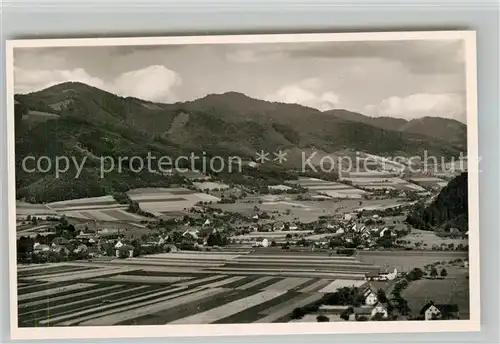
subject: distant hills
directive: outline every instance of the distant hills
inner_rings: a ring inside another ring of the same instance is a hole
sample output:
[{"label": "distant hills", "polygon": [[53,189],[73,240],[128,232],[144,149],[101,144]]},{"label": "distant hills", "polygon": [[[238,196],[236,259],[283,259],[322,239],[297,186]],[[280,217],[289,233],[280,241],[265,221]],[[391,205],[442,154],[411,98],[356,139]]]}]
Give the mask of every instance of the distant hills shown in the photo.
[{"label": "distant hills", "polygon": [[467,134],[467,126],[456,120],[437,117],[426,117],[415,119],[409,121],[401,118],[385,117],[370,117],[344,110],[331,110],[324,113],[346,120],[367,124],[384,129],[427,136],[432,138],[441,139],[460,147],[466,148]]},{"label": "distant hills", "polygon": [[463,232],[468,231],[468,177],[467,173],[463,173],[450,181],[447,186],[443,188],[439,194],[433,202],[427,206],[423,205],[414,208],[412,213],[407,216],[407,222],[417,228],[427,230],[443,230],[448,232],[452,228],[456,228]]},{"label": "distant hills", "polygon": [[[466,147],[466,127],[459,122],[440,118],[427,118],[411,121],[389,118],[373,118],[342,110],[324,112],[301,105],[262,101],[236,92],[213,94],[193,101],[171,104],[155,103],[129,97],[122,97],[82,83],[67,82],[37,92],[16,96],[16,181],[19,197],[34,201],[43,201],[92,196],[149,184],[170,183],[165,177],[145,172],[135,173],[129,170],[107,173],[105,180],[98,178],[96,170],[98,156],[146,156],[148,151],[157,156],[166,155],[173,157],[186,154],[206,152],[207,156],[220,155],[225,156],[236,155],[249,160],[255,158],[255,152],[262,149],[271,152],[279,150],[316,149],[331,153],[345,149],[359,150],[380,155],[422,155],[424,150],[436,156],[458,156]],[[22,158],[29,155],[88,157],[80,182],[69,176],[71,169],[63,179],[55,180],[52,174],[27,173],[21,169]]]}]

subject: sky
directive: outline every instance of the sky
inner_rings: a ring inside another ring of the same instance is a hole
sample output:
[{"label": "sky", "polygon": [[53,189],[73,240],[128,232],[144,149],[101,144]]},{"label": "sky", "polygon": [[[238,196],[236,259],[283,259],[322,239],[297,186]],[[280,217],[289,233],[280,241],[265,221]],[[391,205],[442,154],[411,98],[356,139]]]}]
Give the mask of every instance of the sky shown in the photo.
[{"label": "sky", "polygon": [[131,96],[152,101],[168,103],[192,100],[214,93],[236,91],[258,99],[302,104],[324,111],[332,109],[345,109],[370,116],[387,116],[408,119],[432,116],[456,119],[465,123],[466,118],[465,103],[466,88],[465,73],[465,58],[463,41],[451,40],[413,40],[409,41],[389,41],[235,44],[83,47],[16,48],[14,52],[14,80],[16,93],[30,93],[65,81],[79,81],[122,96]]}]

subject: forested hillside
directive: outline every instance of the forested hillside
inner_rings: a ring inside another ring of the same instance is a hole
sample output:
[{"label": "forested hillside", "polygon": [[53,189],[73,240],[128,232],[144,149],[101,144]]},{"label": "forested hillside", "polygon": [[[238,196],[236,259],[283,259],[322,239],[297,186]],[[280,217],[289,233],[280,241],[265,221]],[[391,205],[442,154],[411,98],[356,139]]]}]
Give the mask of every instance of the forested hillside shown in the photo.
[{"label": "forested hillside", "polygon": [[452,228],[456,228],[463,232],[468,231],[468,180],[467,173],[463,173],[454,179],[444,188],[433,202],[426,207],[424,204],[417,205],[407,218],[407,222],[417,228],[427,230],[443,230],[448,231]]}]

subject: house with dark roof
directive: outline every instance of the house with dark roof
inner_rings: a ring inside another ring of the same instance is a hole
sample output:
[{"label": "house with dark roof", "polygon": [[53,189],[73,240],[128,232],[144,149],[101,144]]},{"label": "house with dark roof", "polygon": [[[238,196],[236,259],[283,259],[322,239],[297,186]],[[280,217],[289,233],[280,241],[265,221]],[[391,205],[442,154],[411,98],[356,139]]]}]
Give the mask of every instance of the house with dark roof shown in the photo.
[{"label": "house with dark roof", "polygon": [[425,320],[446,320],[459,319],[459,308],[457,304],[436,304],[431,301],[424,305],[420,311],[420,315],[424,317]]},{"label": "house with dark roof", "polygon": [[128,244],[123,243],[119,240],[115,246],[114,245],[115,250],[115,254],[117,258],[131,258],[133,257],[134,247]]},{"label": "house with dark roof", "polygon": [[389,316],[388,306],[382,303],[378,303],[374,306],[366,306],[356,307],[352,308],[352,312],[349,316],[349,320],[362,321],[371,320],[375,318],[375,317],[379,317],[379,319],[387,319]]},{"label": "house with dark roof", "polygon": [[364,298],[364,301],[365,305],[370,306],[374,306],[379,302],[376,291],[374,291],[370,285],[368,285],[363,289],[362,288],[361,292]]}]

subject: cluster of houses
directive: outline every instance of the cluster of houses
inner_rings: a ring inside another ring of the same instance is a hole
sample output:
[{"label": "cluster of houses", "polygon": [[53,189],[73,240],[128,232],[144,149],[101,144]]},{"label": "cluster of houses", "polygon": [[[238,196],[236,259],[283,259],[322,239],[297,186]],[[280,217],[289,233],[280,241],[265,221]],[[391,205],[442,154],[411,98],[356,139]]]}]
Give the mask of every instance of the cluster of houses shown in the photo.
[{"label": "cluster of houses", "polygon": [[390,315],[388,304],[380,302],[376,291],[374,291],[370,285],[367,285],[360,291],[363,296],[364,304],[358,307],[321,305],[319,308],[319,313],[324,315],[333,314],[337,314],[340,312],[347,312],[347,319],[350,321],[371,320],[377,317],[382,320],[384,319],[388,319]]},{"label": "cluster of houses", "polygon": [[[374,291],[370,285],[366,285],[361,291],[364,301],[363,305],[356,307],[329,305],[323,305],[319,307],[318,313],[325,316],[347,312],[347,320],[351,321],[374,320],[382,320],[389,319],[391,315],[390,309],[387,303],[380,302],[376,291]],[[459,307],[455,304],[437,304],[429,300],[421,309],[416,318],[423,320],[440,320],[459,319]]]}]

